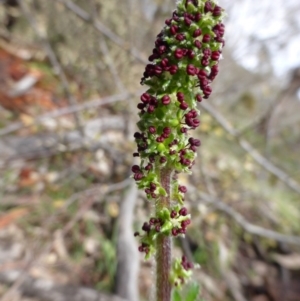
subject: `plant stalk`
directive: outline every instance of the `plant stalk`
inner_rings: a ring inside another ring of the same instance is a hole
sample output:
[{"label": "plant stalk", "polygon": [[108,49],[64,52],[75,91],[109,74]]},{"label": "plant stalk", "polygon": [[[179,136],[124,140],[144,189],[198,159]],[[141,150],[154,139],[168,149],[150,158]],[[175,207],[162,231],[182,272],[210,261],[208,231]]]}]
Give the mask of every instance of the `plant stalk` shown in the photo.
[{"label": "plant stalk", "polygon": [[[156,301],[171,301],[171,285],[169,277],[171,266],[171,237],[161,234],[157,237],[156,248]],[[170,208],[171,199],[170,194],[171,188],[170,190],[171,182],[172,170],[166,167],[160,170],[160,180],[162,187],[166,190],[167,196],[161,198],[157,201],[156,206],[156,211],[158,212],[164,208]]]}]

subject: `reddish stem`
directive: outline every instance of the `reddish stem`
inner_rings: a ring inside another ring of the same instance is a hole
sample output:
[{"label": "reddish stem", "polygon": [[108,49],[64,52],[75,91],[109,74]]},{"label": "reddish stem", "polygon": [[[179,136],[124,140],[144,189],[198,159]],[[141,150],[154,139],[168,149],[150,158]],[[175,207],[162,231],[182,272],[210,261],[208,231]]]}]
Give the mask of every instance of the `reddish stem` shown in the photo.
[{"label": "reddish stem", "polygon": [[[156,301],[171,301],[171,285],[169,277],[170,273],[171,265],[171,237],[162,234],[158,236],[156,246]],[[168,168],[160,169],[160,179],[162,187],[166,190],[167,196],[165,197],[161,197],[156,204],[156,210],[157,212],[165,208],[170,208],[170,190],[172,170]]]}]

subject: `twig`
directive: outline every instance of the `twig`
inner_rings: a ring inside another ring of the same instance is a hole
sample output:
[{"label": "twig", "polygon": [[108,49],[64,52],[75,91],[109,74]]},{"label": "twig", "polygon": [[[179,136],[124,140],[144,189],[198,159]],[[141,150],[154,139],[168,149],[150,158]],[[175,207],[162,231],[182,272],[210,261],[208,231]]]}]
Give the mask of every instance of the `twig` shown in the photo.
[{"label": "twig", "polygon": [[201,103],[201,105],[229,134],[236,138],[237,141],[241,147],[243,149],[259,164],[265,169],[271,173],[279,179],[284,183],[290,188],[299,194],[300,194],[300,184],[297,182],[286,173],[282,170],[276,166],[266,158],[260,154],[257,150],[253,148],[249,142],[244,139],[239,137],[238,133],[224,117],[212,106],[206,102]]},{"label": "twig", "polygon": [[[135,93],[123,93],[96,99],[88,101],[82,104],[77,104],[51,111],[33,119],[32,124],[40,124],[44,121],[50,118],[56,118],[84,110],[89,109],[112,103],[119,101],[123,101],[140,93],[140,90]],[[2,129],[0,129],[0,136],[3,136],[9,134],[27,127],[24,124],[20,122],[16,123],[13,123]]]},{"label": "twig", "polygon": [[137,197],[137,188],[135,183],[132,180],[130,186],[120,206],[120,212],[118,220],[118,232],[117,255],[116,287],[116,291],[117,295],[131,301],[139,301],[138,284],[139,262],[139,255],[136,241],[133,235],[133,231],[132,227],[134,220],[134,210]]},{"label": "twig", "polygon": [[55,0],[61,3],[67,8],[71,11],[77,16],[84,21],[92,23],[95,29],[100,32],[107,37],[117,45],[121,47],[122,49],[127,51],[134,57],[138,60],[143,63],[148,63],[147,59],[142,57],[139,51],[133,47],[132,47],[125,41],[100,22],[99,20],[93,19],[91,15],[77,5],[71,1],[67,0]]},{"label": "twig", "polygon": [[69,285],[60,285],[49,280],[45,279],[37,279],[32,277],[23,271],[17,270],[11,270],[13,271],[4,272],[0,273],[0,282],[10,285],[19,279],[20,276],[24,274],[25,275],[23,283],[20,285],[19,289],[25,296],[37,298],[42,301],[107,301],[125,301],[127,300],[116,296],[110,296],[89,288],[75,286]]},{"label": "twig", "polygon": [[[18,0],[18,2],[24,15],[34,31],[36,35],[40,40],[46,52],[53,67],[57,73],[60,80],[68,101],[69,105],[76,105],[77,101],[74,97],[71,92],[69,83],[67,78],[60,63],[47,38],[41,34],[39,30],[33,15],[30,12],[24,3],[24,1]],[[74,116],[77,127],[83,137],[84,137],[84,133],[82,129],[82,124],[79,115],[74,111]]]},{"label": "twig", "polygon": [[211,204],[215,208],[225,213],[232,218],[247,232],[251,234],[275,240],[276,241],[295,245],[300,246],[300,236],[295,236],[285,235],[256,225],[252,224],[246,220],[243,216],[228,205],[223,202],[217,198],[211,196],[203,192],[198,192],[201,198],[201,200],[208,204]]}]

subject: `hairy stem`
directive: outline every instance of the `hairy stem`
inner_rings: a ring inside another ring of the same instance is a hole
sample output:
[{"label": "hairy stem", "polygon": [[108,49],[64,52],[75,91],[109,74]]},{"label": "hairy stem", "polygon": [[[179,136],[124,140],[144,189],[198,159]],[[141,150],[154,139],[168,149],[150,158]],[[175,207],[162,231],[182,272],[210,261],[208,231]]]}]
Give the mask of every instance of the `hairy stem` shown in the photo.
[{"label": "hairy stem", "polygon": [[[162,234],[157,237],[156,248],[157,248],[156,253],[156,301],[171,301],[171,285],[169,277],[171,266],[171,237]],[[160,179],[162,187],[166,190],[167,196],[161,198],[157,201],[156,206],[156,211],[158,212],[164,208],[170,208],[170,190],[172,170],[168,168],[165,168],[160,171]]]}]

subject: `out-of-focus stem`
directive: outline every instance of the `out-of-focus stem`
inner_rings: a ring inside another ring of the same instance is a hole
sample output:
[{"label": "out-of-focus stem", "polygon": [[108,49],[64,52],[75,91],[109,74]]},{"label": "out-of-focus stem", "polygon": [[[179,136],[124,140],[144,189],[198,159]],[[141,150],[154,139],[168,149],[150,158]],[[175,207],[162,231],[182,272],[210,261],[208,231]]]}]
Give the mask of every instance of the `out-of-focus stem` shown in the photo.
[{"label": "out-of-focus stem", "polygon": [[[162,234],[158,236],[156,244],[156,292],[156,301],[171,301],[171,285],[169,277],[171,266],[171,237]],[[165,190],[168,195],[164,197],[160,197],[156,204],[156,211],[158,212],[165,208],[170,208],[170,190],[171,182],[172,170],[168,168],[164,168],[160,170],[160,181],[162,186]]]}]

